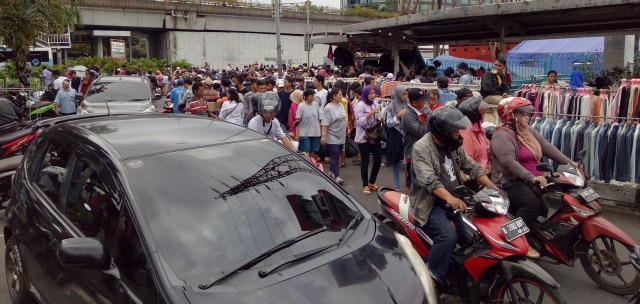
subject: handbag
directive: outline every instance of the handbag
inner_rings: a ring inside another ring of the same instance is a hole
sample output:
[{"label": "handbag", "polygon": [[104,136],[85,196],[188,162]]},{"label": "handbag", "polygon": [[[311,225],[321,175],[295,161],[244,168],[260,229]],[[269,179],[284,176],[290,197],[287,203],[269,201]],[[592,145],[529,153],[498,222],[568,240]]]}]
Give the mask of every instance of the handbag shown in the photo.
[{"label": "handbag", "polygon": [[347,137],[345,144],[345,157],[348,158],[352,158],[356,156],[359,152],[358,146],[357,145],[352,137]]},{"label": "handbag", "polygon": [[369,144],[380,144],[382,141],[382,130],[380,129],[383,129],[382,123],[383,122],[379,121],[372,126],[364,130],[367,132],[365,133],[367,142]]}]

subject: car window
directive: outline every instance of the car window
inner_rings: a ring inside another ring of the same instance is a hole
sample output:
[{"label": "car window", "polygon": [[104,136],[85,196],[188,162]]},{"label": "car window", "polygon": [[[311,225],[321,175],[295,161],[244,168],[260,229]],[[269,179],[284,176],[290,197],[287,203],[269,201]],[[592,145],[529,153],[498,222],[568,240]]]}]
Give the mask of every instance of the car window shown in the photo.
[{"label": "car window", "polygon": [[231,265],[235,265],[284,241],[325,225],[335,228],[307,239],[281,252],[265,263],[271,263],[336,242],[349,222],[358,212],[355,204],[308,161],[290,153],[287,149],[271,141],[256,140],[147,156],[137,159],[124,160],[123,165],[131,176],[141,210],[149,226],[152,239],[160,254],[179,278],[186,281],[212,277]]},{"label": "car window", "polygon": [[118,220],[122,204],[120,199],[117,194],[117,188],[116,184],[108,170],[102,167],[104,166],[90,158],[79,155],[74,166],[65,203],[61,210],[70,221],[87,237],[97,237],[104,240],[111,252],[114,247],[115,237],[118,224]]},{"label": "car window", "polygon": [[137,101],[142,102],[150,100],[150,91],[149,87],[146,83],[142,82],[121,81],[115,82],[109,82],[102,81],[92,84],[87,93],[87,99],[93,102],[126,101],[130,101],[134,102]]},{"label": "car window", "polygon": [[36,181],[37,186],[41,189],[52,202],[57,205],[60,201],[60,193],[73,151],[72,147],[68,145],[68,141],[56,140],[49,145],[37,172]]},{"label": "car window", "polygon": [[130,213],[127,208],[123,208],[123,214],[118,228],[117,249],[113,257],[116,265],[121,275],[122,282],[127,286],[142,303],[157,303],[158,299],[157,292],[149,266],[150,266],[140,235],[137,231]]}]

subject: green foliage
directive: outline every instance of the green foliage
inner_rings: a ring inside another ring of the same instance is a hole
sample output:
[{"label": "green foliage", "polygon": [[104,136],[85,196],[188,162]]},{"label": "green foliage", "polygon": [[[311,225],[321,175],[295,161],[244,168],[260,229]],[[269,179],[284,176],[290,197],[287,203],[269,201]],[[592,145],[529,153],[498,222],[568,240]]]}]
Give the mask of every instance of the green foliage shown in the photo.
[{"label": "green foliage", "polygon": [[73,28],[79,21],[79,6],[82,0],[68,0],[63,3],[58,0],[3,0],[0,12],[0,35],[3,39],[5,45],[13,50],[15,63],[18,71],[26,66],[29,49],[29,47],[35,45],[37,39],[41,33],[62,33],[65,28],[69,27]]},{"label": "green foliage", "polygon": [[372,8],[368,7],[355,6],[351,8],[344,10],[344,15],[351,16],[358,16],[372,18],[391,18],[399,16],[397,13],[394,13],[376,10]]},{"label": "green foliage", "polygon": [[190,69],[194,65],[183,59],[182,60],[176,61],[170,63],[170,67],[174,68],[177,67],[188,69]]}]

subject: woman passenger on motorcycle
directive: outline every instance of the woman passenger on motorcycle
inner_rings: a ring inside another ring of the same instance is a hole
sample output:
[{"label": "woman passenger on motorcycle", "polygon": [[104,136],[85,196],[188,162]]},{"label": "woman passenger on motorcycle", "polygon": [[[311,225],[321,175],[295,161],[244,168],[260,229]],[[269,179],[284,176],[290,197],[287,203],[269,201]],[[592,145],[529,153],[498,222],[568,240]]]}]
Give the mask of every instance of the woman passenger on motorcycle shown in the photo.
[{"label": "woman passenger on motorcycle", "polygon": [[[502,123],[495,130],[490,145],[491,160],[492,168],[491,177],[492,181],[499,184],[507,193],[510,200],[509,213],[522,218],[528,227],[532,228],[538,216],[546,216],[549,208],[540,197],[536,195],[530,185],[535,183],[544,188],[547,183],[543,173],[536,170],[536,165],[540,163],[543,155],[561,164],[568,164],[571,160],[555,147],[549,143],[535,130],[528,123],[530,114],[534,108],[528,100],[518,97],[504,98],[499,104],[497,110]],[[540,254],[531,247],[527,256],[536,257]]]},{"label": "woman passenger on motorcycle", "polygon": [[[490,144],[482,125],[488,104],[484,102],[482,98],[478,96],[479,97],[472,97],[464,101],[457,106],[460,111],[471,121],[472,125],[471,129],[461,130],[460,133],[463,139],[463,144],[462,146],[467,155],[477,163],[479,163],[487,175],[491,173],[491,168],[489,160],[489,155],[488,151]],[[469,180],[468,176],[463,175],[463,182],[467,182]]]}]

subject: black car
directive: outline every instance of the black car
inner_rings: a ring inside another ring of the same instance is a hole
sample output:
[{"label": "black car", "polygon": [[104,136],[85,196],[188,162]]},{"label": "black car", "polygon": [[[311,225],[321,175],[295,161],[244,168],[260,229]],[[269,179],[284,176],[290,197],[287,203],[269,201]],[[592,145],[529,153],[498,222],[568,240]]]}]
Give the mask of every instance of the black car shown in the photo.
[{"label": "black car", "polygon": [[27,303],[34,299],[41,303],[351,303],[428,303],[435,298],[428,270],[407,239],[393,232],[369,213],[347,193],[303,157],[253,131],[228,123],[183,115],[168,116],[140,115],[105,116],[86,115],[54,119],[28,150],[17,172],[4,228],[6,247],[5,264],[10,295],[14,303]]},{"label": "black car", "polygon": [[148,78],[140,76],[113,76],[105,75],[99,77],[91,83],[86,95],[83,99],[81,105],[81,113],[97,114],[98,113],[127,113],[131,114],[140,113],[157,113],[154,101],[157,98],[153,92]]}]

